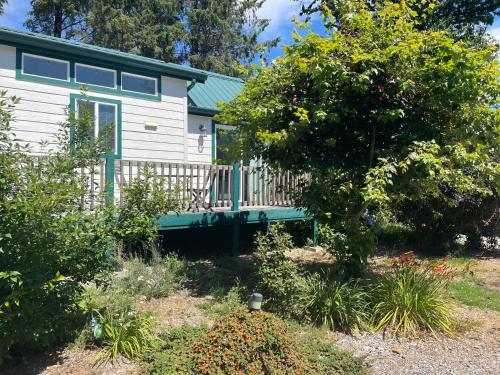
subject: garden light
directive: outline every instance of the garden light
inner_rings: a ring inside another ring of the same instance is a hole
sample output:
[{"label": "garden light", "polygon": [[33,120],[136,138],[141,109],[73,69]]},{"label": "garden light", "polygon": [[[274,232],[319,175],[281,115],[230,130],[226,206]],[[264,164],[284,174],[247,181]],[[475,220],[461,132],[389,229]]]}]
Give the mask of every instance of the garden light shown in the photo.
[{"label": "garden light", "polygon": [[258,293],[253,293],[249,298],[248,303],[248,307],[250,311],[256,311],[261,310],[261,306],[263,297],[262,294]]}]

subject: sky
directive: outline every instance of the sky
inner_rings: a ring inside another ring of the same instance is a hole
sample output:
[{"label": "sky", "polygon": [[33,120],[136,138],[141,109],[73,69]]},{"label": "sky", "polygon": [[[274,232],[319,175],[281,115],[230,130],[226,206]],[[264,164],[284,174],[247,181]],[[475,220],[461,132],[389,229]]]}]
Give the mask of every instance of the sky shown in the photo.
[{"label": "sky", "polygon": [[[276,37],[280,37],[281,41],[279,45],[270,52],[269,58],[273,58],[282,54],[282,46],[288,44],[292,43],[291,33],[294,27],[293,20],[293,16],[298,14],[300,10],[300,3],[292,0],[266,0],[262,8],[258,11],[258,15],[262,18],[270,19],[270,25],[261,36],[261,40],[268,40]],[[4,26],[22,29],[26,14],[30,7],[30,0],[9,0],[5,8],[5,14],[0,17],[0,26]],[[493,35],[500,41],[500,17],[497,17],[494,24],[490,27],[489,32]],[[315,20],[312,25],[313,29],[317,30],[321,29],[321,24],[320,20]]]}]

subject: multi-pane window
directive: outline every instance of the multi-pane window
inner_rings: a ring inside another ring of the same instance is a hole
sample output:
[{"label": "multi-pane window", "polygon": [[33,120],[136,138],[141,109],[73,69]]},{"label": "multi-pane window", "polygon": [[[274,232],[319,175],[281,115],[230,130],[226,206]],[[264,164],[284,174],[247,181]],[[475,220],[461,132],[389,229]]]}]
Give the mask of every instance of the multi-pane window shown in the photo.
[{"label": "multi-pane window", "polygon": [[44,77],[65,81],[69,81],[69,73],[70,63],[67,61],[23,53],[22,56],[22,73],[28,75]]},{"label": "multi-pane window", "polygon": [[157,79],[138,75],[127,73],[122,73],[121,79],[122,91],[128,91],[151,95],[157,95]]},{"label": "multi-pane window", "polygon": [[117,106],[114,104],[82,100],[77,100],[77,112],[80,120],[85,119],[89,121],[80,121],[80,126],[87,126],[87,129],[80,129],[80,135],[80,137],[84,136],[81,133],[87,133],[84,138],[94,140],[98,137],[103,137],[106,141],[108,149],[108,152],[116,153],[117,112]]},{"label": "multi-pane window", "polygon": [[75,79],[77,83],[106,87],[111,88],[116,88],[116,71],[108,69],[91,66],[77,63],[75,66]]}]

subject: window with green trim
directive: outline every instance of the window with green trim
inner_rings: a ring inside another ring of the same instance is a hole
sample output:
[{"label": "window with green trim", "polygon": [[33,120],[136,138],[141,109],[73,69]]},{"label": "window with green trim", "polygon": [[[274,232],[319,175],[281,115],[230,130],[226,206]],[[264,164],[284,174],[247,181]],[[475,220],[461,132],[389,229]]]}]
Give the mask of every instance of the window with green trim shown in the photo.
[{"label": "window with green trim", "polygon": [[80,142],[92,142],[99,137],[105,139],[109,155],[113,155],[119,158],[121,157],[121,102],[109,99],[90,97],[72,94],[71,97],[71,108],[75,113],[78,119],[86,118],[86,121],[80,121],[80,126],[85,125],[85,129],[82,128],[78,129],[78,134],[74,132],[73,141]]},{"label": "window with green trim", "polygon": [[64,81],[69,81],[70,77],[70,63],[67,61],[30,54],[22,53],[22,73],[26,75],[48,78]]}]

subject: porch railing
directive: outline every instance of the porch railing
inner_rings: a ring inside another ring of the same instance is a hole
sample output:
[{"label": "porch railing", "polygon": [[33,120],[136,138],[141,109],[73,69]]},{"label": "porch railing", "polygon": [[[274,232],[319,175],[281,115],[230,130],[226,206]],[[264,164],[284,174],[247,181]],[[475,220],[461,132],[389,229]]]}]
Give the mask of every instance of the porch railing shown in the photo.
[{"label": "porch railing", "polygon": [[237,163],[233,165],[220,165],[150,162],[135,160],[115,160],[113,168],[113,179],[110,178],[110,172],[106,173],[109,167],[103,164],[88,176],[88,187],[92,206],[101,203],[105,195],[113,199],[115,204],[121,204],[124,199],[124,188],[129,185],[134,178],[144,178],[145,173],[153,174],[153,178],[162,179],[165,187],[169,190],[178,194],[178,198],[183,202],[183,211],[215,210],[228,208],[268,206],[293,206],[295,194],[299,191],[308,178],[306,175],[298,176],[289,172],[264,166],[241,166]]}]

